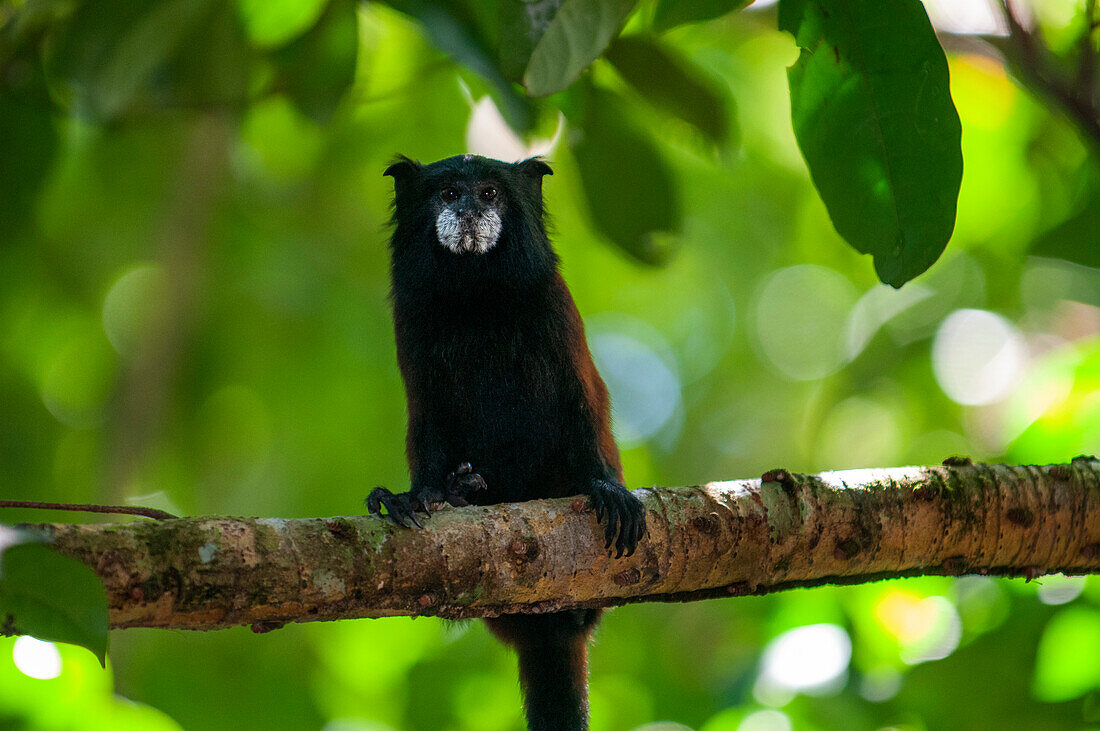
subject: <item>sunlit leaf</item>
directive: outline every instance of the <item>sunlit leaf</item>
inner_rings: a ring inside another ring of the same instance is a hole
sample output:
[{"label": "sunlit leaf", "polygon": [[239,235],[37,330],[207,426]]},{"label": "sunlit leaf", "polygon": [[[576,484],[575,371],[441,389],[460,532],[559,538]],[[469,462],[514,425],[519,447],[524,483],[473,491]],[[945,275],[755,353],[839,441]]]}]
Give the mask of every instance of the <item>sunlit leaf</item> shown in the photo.
[{"label": "sunlit leaf", "polygon": [[42,640],[71,643],[82,646],[94,653],[101,663],[105,663],[108,634],[108,611],[105,589],[96,574],[81,563],[56,553],[35,534],[0,525],[0,542],[3,551],[0,557],[0,616],[3,620],[3,634],[27,634]]},{"label": "sunlit leaf", "polygon": [[897,288],[927,269],[940,256],[953,231],[962,170],[960,122],[949,93],[947,61],[919,0],[781,0],[779,27],[792,33],[801,49],[800,58],[788,71],[794,131],[813,180],[839,233],[859,252],[872,254],[880,280]]},{"label": "sunlit leaf", "polygon": [[622,76],[650,102],[661,109],[682,119],[697,128],[716,144],[725,146],[730,140],[730,109],[733,101],[726,88],[709,77],[690,61],[657,40],[634,36],[617,38],[605,54]]},{"label": "sunlit leaf", "polygon": [[1038,650],[1035,671],[1033,691],[1038,699],[1047,702],[1059,702],[1079,697],[1091,690],[1100,688],[1100,663],[1096,662],[1100,655],[1100,611],[1082,607],[1071,607],[1055,615],[1046,626]]},{"label": "sunlit leaf", "polygon": [[748,5],[751,0],[659,0],[654,12],[653,25],[657,30],[665,30],[682,24],[714,19]]},{"label": "sunlit leaf", "polygon": [[570,86],[591,63],[601,55],[619,31],[627,16],[634,7],[636,0],[564,0],[535,45],[523,77],[524,86],[532,96],[545,96],[562,90]]},{"label": "sunlit leaf", "polygon": [[237,5],[249,37],[259,47],[276,47],[296,37],[315,24],[328,4],[325,0],[237,0]]},{"label": "sunlit leaf", "polygon": [[591,219],[601,233],[636,258],[651,263],[662,262],[669,254],[668,235],[679,231],[681,224],[680,204],[675,181],[652,140],[631,122],[620,97],[605,91],[593,90],[588,99],[582,131],[574,148]]},{"label": "sunlit leaf", "polygon": [[319,121],[328,121],[354,80],[358,46],[357,10],[355,0],[332,0],[314,26],[307,32],[273,55],[280,79],[279,88],[287,94],[304,114]]}]

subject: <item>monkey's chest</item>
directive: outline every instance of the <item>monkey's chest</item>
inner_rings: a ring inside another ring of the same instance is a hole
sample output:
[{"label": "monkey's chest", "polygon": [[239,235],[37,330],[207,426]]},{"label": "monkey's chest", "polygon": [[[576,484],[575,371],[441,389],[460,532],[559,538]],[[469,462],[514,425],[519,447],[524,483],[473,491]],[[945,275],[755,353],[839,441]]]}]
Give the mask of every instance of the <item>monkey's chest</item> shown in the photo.
[{"label": "monkey's chest", "polygon": [[448,415],[444,427],[448,433],[445,440],[458,462],[469,461],[487,481],[492,502],[502,499],[501,490],[509,500],[547,496],[559,487],[567,470],[568,453],[579,411],[574,387],[567,381],[570,374],[561,372],[548,358],[537,353],[521,353],[512,358],[501,358],[498,352],[496,359],[474,359],[447,367],[442,389],[437,394],[442,412]]}]

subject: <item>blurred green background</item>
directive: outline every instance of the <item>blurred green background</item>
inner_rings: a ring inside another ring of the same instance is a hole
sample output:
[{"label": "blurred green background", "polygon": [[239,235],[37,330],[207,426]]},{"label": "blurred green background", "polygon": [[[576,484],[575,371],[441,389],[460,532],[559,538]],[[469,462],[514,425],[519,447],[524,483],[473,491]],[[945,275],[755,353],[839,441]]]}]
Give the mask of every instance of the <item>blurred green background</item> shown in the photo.
[{"label": "blurred green background", "polygon": [[[303,517],[362,513],[362,499],[375,484],[403,488],[405,404],[392,343],[386,247],[392,183],[380,174],[395,152],[428,161],[468,151],[511,159],[542,151],[556,170],[545,186],[557,248],[612,398],[628,485],[685,484],[752,476],[779,465],[797,471],[935,463],[955,452],[983,460],[1049,463],[1100,450],[1100,270],[1093,268],[1100,245],[1100,165],[1072,127],[982,53],[950,52],[951,87],[963,124],[964,173],[955,236],[937,265],[899,291],[877,283],[870,261],[841,242],[810,182],[791,131],[785,71],[798,52],[766,6],[671,28],[659,40],[692,67],[714,103],[698,115],[669,113],[604,58],[565,93],[532,101],[478,63],[479,42],[435,6],[312,0],[28,2],[0,2],[0,495],[5,498],[150,505],[182,513]],[[599,629],[591,660],[592,728],[613,731],[665,720],[703,731],[809,729],[1100,729],[1100,580],[1054,576],[1035,581],[929,578],[684,605],[635,605],[610,612]],[[514,658],[477,623],[389,619],[288,626],[274,633],[131,630],[113,633],[106,672],[85,649],[0,638],[0,728],[139,729],[509,730],[522,727]],[[1056,51],[1087,2],[1037,3],[1044,34]],[[626,30],[645,34],[671,11],[661,2],[640,4]],[[5,522],[85,519],[76,515],[9,510]],[[597,119],[584,99],[615,98]]]}]

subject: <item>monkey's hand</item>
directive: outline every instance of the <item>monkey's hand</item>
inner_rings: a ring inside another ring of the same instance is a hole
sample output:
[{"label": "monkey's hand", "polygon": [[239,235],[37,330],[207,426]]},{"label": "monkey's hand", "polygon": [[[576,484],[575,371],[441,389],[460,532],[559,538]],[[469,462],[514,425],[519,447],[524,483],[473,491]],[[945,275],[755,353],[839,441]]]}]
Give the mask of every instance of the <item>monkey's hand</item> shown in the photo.
[{"label": "monkey's hand", "polygon": [[471,493],[488,489],[485,481],[478,472],[474,472],[470,463],[466,462],[458,466],[448,477],[445,493],[445,498],[448,503],[457,507],[469,505],[467,498]]},{"label": "monkey's hand", "polygon": [[387,515],[394,523],[402,527],[409,527],[407,520],[417,527],[423,527],[416,515],[417,511],[430,516],[432,503],[445,502],[457,507],[469,505],[467,498],[471,493],[486,489],[486,484],[483,478],[473,470],[469,462],[460,464],[448,477],[442,489],[435,487],[414,486],[409,492],[396,494],[381,486],[377,487],[371,492],[366,501],[369,514],[381,518],[381,508],[385,506]]},{"label": "monkey's hand", "polygon": [[423,527],[416,515],[417,510],[429,515],[429,503],[425,500],[415,496],[413,491],[398,494],[394,494],[385,487],[378,486],[369,495],[366,500],[369,514],[378,518],[382,518],[381,507],[386,507],[386,514],[396,525],[408,528],[407,520],[417,527]]},{"label": "monkey's hand", "polygon": [[591,505],[595,509],[597,520],[603,522],[606,515],[605,548],[610,550],[614,544],[617,558],[624,555],[629,556],[634,553],[638,543],[646,532],[645,509],[640,500],[622,485],[612,480],[598,479],[593,481],[590,496]]}]

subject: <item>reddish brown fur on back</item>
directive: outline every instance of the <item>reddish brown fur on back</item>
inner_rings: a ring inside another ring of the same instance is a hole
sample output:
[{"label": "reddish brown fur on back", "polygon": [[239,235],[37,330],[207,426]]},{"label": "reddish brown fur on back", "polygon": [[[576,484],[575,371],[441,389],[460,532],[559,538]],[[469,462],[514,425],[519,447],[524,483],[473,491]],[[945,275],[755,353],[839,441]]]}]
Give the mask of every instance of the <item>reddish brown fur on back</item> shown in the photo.
[{"label": "reddish brown fur on back", "polygon": [[[596,368],[589,349],[585,335],[583,321],[573,300],[569,296],[567,310],[568,328],[574,335],[569,339],[570,359],[584,389],[584,398],[597,433],[599,450],[606,463],[621,483],[623,477],[620,455],[611,428],[609,395],[605,383]],[[560,272],[556,272],[557,285],[564,291],[569,292]]]}]

